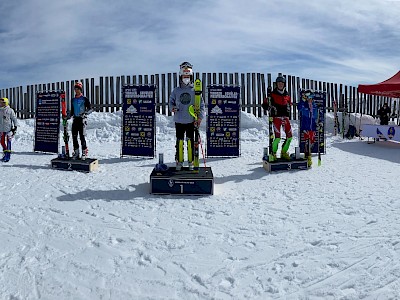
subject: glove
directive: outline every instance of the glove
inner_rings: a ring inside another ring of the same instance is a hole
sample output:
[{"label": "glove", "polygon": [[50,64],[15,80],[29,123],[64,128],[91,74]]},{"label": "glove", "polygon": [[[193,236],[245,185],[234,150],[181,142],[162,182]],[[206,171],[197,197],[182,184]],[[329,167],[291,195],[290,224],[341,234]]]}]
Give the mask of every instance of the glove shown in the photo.
[{"label": "glove", "polygon": [[194,122],[195,127],[199,128],[201,123],[202,119],[199,118],[195,121]]},{"label": "glove", "polygon": [[90,110],[87,110],[80,115],[82,118],[88,118],[86,117],[94,111],[93,109],[88,109]]},{"label": "glove", "polygon": [[268,102],[265,100],[264,101],[262,104],[262,108],[265,110],[268,110],[269,106]]},{"label": "glove", "polygon": [[262,104],[262,108],[265,110],[268,110],[269,108],[269,104],[270,106],[271,101],[270,97],[266,97],[268,98],[265,98]]},{"label": "glove", "polygon": [[93,109],[88,109],[90,110],[87,110],[84,112],[85,116],[86,117],[94,111]]},{"label": "glove", "polygon": [[13,135],[15,135],[15,134],[17,130],[17,126],[14,126],[11,130]]}]

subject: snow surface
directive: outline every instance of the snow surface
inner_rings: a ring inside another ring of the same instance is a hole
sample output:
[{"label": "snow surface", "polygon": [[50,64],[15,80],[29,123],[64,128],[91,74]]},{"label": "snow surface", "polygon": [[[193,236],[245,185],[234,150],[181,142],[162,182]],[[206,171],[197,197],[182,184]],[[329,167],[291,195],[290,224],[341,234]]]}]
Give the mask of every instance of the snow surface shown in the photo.
[{"label": "snow surface", "polygon": [[[0,299],[285,299],[400,299],[400,190],[399,183],[400,145],[392,142],[367,143],[358,139],[346,140],[333,135],[332,114],[327,114],[327,154],[322,156],[322,166],[318,168],[315,156],[313,169],[269,174],[261,167],[262,148],[267,145],[268,127],[265,118],[260,119],[242,112],[241,158],[208,158],[207,165],[212,167],[215,178],[215,196],[158,196],[149,194],[149,176],[158,159],[120,158],[121,114],[115,113],[94,113],[89,116],[88,141],[90,157],[99,158],[99,170],[88,174],[50,169],[50,161],[55,154],[32,153],[34,119],[20,121],[11,162],[0,164]],[[175,138],[172,118],[157,114],[157,153],[164,153],[165,161],[173,162]],[[297,137],[297,122],[293,121],[294,136]],[[374,122],[371,118],[363,116],[363,123]],[[291,148],[292,153],[298,141],[294,138]],[[352,116],[356,123],[360,121],[359,116]]]}]

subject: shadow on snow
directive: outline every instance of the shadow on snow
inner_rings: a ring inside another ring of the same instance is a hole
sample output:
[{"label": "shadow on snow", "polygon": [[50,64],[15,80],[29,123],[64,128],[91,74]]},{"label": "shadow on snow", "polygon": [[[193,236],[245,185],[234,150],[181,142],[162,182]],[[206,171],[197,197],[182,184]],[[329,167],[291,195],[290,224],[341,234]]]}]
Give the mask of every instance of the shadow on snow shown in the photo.
[{"label": "shadow on snow", "polygon": [[341,150],[363,156],[379,159],[385,160],[391,162],[400,164],[400,143],[393,142],[389,141],[381,141],[374,143],[368,144],[367,141],[356,141],[352,142],[335,143],[331,146]]},{"label": "shadow on snow", "polygon": [[75,193],[76,194],[69,194],[65,193],[64,195],[57,197],[57,201],[90,201],[94,200],[115,201],[146,201],[169,200],[180,200],[184,198],[185,201],[199,200],[200,199],[209,197],[209,195],[200,196],[180,195],[156,195],[150,194],[150,183],[142,183],[137,185],[131,185],[132,188],[128,188],[119,190],[90,190],[90,189]]}]

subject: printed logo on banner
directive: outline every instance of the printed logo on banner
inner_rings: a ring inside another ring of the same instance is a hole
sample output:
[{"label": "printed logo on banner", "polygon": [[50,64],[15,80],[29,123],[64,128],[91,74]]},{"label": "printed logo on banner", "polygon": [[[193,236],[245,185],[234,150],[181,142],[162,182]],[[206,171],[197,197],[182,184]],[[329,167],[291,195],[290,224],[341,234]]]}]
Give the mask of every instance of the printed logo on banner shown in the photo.
[{"label": "printed logo on banner", "polygon": [[138,112],[136,108],[132,105],[130,106],[129,106],[126,112],[128,113],[135,114]]},{"label": "printed logo on banner", "polygon": [[211,111],[211,113],[216,114],[221,114],[223,113],[222,109],[218,106],[215,106]]},{"label": "printed logo on banner", "polygon": [[389,139],[392,139],[395,135],[395,128],[393,127],[389,127],[388,131],[388,135]]},{"label": "printed logo on banner", "polygon": [[182,93],[180,96],[180,102],[185,105],[186,105],[190,104],[191,100],[191,97],[189,93]]},{"label": "printed logo on banner", "polygon": [[384,138],[384,137],[383,133],[378,129],[380,128],[377,128],[377,134],[379,138]]}]

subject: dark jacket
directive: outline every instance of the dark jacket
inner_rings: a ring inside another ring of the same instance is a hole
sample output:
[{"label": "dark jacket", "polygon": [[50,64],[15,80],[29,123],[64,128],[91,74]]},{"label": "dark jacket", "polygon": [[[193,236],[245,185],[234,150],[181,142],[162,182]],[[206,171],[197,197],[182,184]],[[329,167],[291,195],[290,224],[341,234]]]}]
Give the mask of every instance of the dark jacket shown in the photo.
[{"label": "dark jacket", "polygon": [[391,111],[389,107],[386,107],[386,108],[382,106],[378,111],[377,113],[380,119],[380,124],[383,125],[388,125],[389,117],[391,113]]},{"label": "dark jacket", "polygon": [[271,116],[274,117],[290,117],[290,112],[291,98],[285,89],[284,93],[280,93],[277,89],[274,89],[271,93],[269,98],[270,99],[266,98],[263,103],[262,106],[265,110],[269,110],[270,108]]}]

